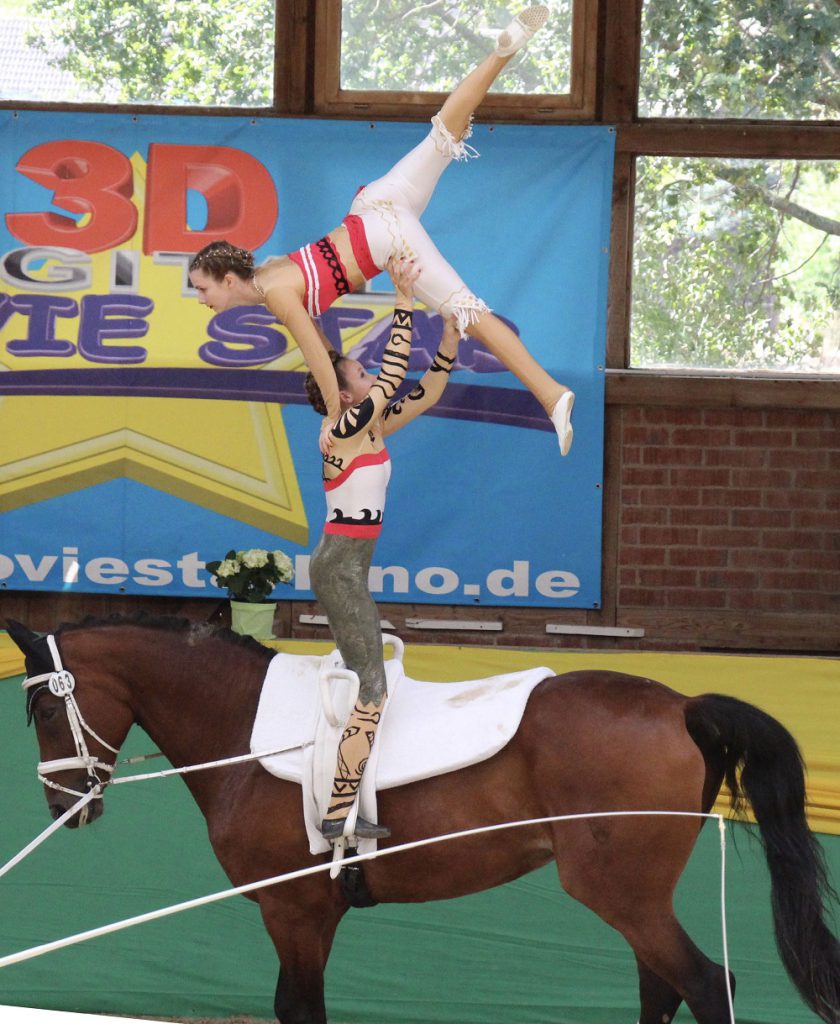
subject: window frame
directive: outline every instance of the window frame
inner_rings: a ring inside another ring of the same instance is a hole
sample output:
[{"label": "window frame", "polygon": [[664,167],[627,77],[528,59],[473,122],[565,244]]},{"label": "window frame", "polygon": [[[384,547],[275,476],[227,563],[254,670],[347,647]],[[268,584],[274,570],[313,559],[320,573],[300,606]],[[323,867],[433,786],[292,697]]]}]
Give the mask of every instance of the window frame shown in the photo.
[{"label": "window frame", "polygon": [[[391,119],[424,119],[436,113],[445,98],[446,93],[373,90],[345,90],[340,87],[341,31],[342,0],[321,0],[315,9],[315,44],[317,56],[314,72],[314,114],[363,118],[372,117]],[[572,26],[570,91],[564,94],[506,95],[491,94],[480,106],[481,120],[528,122],[567,120],[592,120],[596,111],[596,83],[599,0],[572,0]]]},{"label": "window frame", "polygon": [[[601,119],[615,124],[617,133],[612,212],[611,253],[609,276],[606,367],[608,403],[629,404],[776,407],[787,406],[840,409],[840,375],[784,373],[776,370],[734,371],[699,369],[630,368],[636,158],[642,156],[792,159],[840,159],[840,122],[669,118],[638,118],[643,7],[645,0],[622,4],[620,0],[609,0],[600,65],[604,87]],[[612,68],[614,77],[606,88]]]}]

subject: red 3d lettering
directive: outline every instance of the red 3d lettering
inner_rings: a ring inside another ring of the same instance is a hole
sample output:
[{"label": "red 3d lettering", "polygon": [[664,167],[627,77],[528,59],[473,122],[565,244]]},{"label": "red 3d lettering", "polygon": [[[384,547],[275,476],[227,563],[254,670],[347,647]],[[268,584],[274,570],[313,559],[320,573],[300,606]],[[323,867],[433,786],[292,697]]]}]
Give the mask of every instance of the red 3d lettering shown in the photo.
[{"label": "red 3d lettering", "polygon": [[11,213],[6,216],[6,225],[11,234],[24,243],[33,246],[63,246],[89,253],[99,252],[116,247],[132,237],[137,227],[137,211],[132,202],[133,180],[131,163],[125,155],[112,147],[97,142],[67,139],[43,143],[27,151],[15,165],[18,171],[53,192],[53,204],[72,213],[89,215],[79,223],[73,218],[50,212]]},{"label": "red 3d lettering", "polygon": [[[149,148],[143,248],[146,255],[156,251],[195,252],[210,242],[222,238],[244,248],[255,249],[264,243],[271,234],[277,219],[278,205],[273,180],[263,164],[246,152],[228,147],[152,144]],[[201,192],[207,202],[207,222],[201,230],[191,230],[187,221],[187,194],[190,189]]]}]

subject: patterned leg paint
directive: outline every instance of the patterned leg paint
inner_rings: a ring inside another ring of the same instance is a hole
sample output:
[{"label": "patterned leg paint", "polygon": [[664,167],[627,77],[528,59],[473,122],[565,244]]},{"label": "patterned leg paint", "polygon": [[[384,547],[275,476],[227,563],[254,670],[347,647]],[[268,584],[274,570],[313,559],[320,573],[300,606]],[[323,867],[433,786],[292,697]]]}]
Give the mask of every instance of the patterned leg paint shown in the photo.
[{"label": "patterned leg paint", "polygon": [[[384,702],[363,704],[358,700],[350,715],[339,745],[335,776],[328,810],[321,827],[322,834],[331,841],[342,836],[345,821],[355,801],[380,720]],[[387,828],[357,817],[354,834],[361,838],[386,838],[390,833]]]}]

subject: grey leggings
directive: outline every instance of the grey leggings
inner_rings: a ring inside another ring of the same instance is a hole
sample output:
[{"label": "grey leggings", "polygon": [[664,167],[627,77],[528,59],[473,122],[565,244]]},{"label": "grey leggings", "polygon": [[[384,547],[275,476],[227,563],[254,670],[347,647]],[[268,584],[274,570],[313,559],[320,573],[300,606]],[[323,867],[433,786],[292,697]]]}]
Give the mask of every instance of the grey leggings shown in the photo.
[{"label": "grey leggings", "polygon": [[368,574],[375,545],[375,538],[362,539],[333,534],[323,534],[310,561],[310,579],[313,590],[326,613],[335,642],[346,666],[358,674],[360,681],[359,700],[363,703],[380,703],[386,692],[386,685],[379,611],[368,590]]}]

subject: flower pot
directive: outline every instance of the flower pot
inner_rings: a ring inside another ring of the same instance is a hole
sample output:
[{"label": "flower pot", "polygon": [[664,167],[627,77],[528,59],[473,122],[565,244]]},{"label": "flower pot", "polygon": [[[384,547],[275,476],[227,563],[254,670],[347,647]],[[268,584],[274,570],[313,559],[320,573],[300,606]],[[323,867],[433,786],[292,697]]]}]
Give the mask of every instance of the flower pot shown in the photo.
[{"label": "flower pot", "polygon": [[230,600],[231,614],[231,623],[233,631],[243,635],[249,635],[256,639],[274,639],[273,624],[276,602],[266,602],[258,603]]}]

